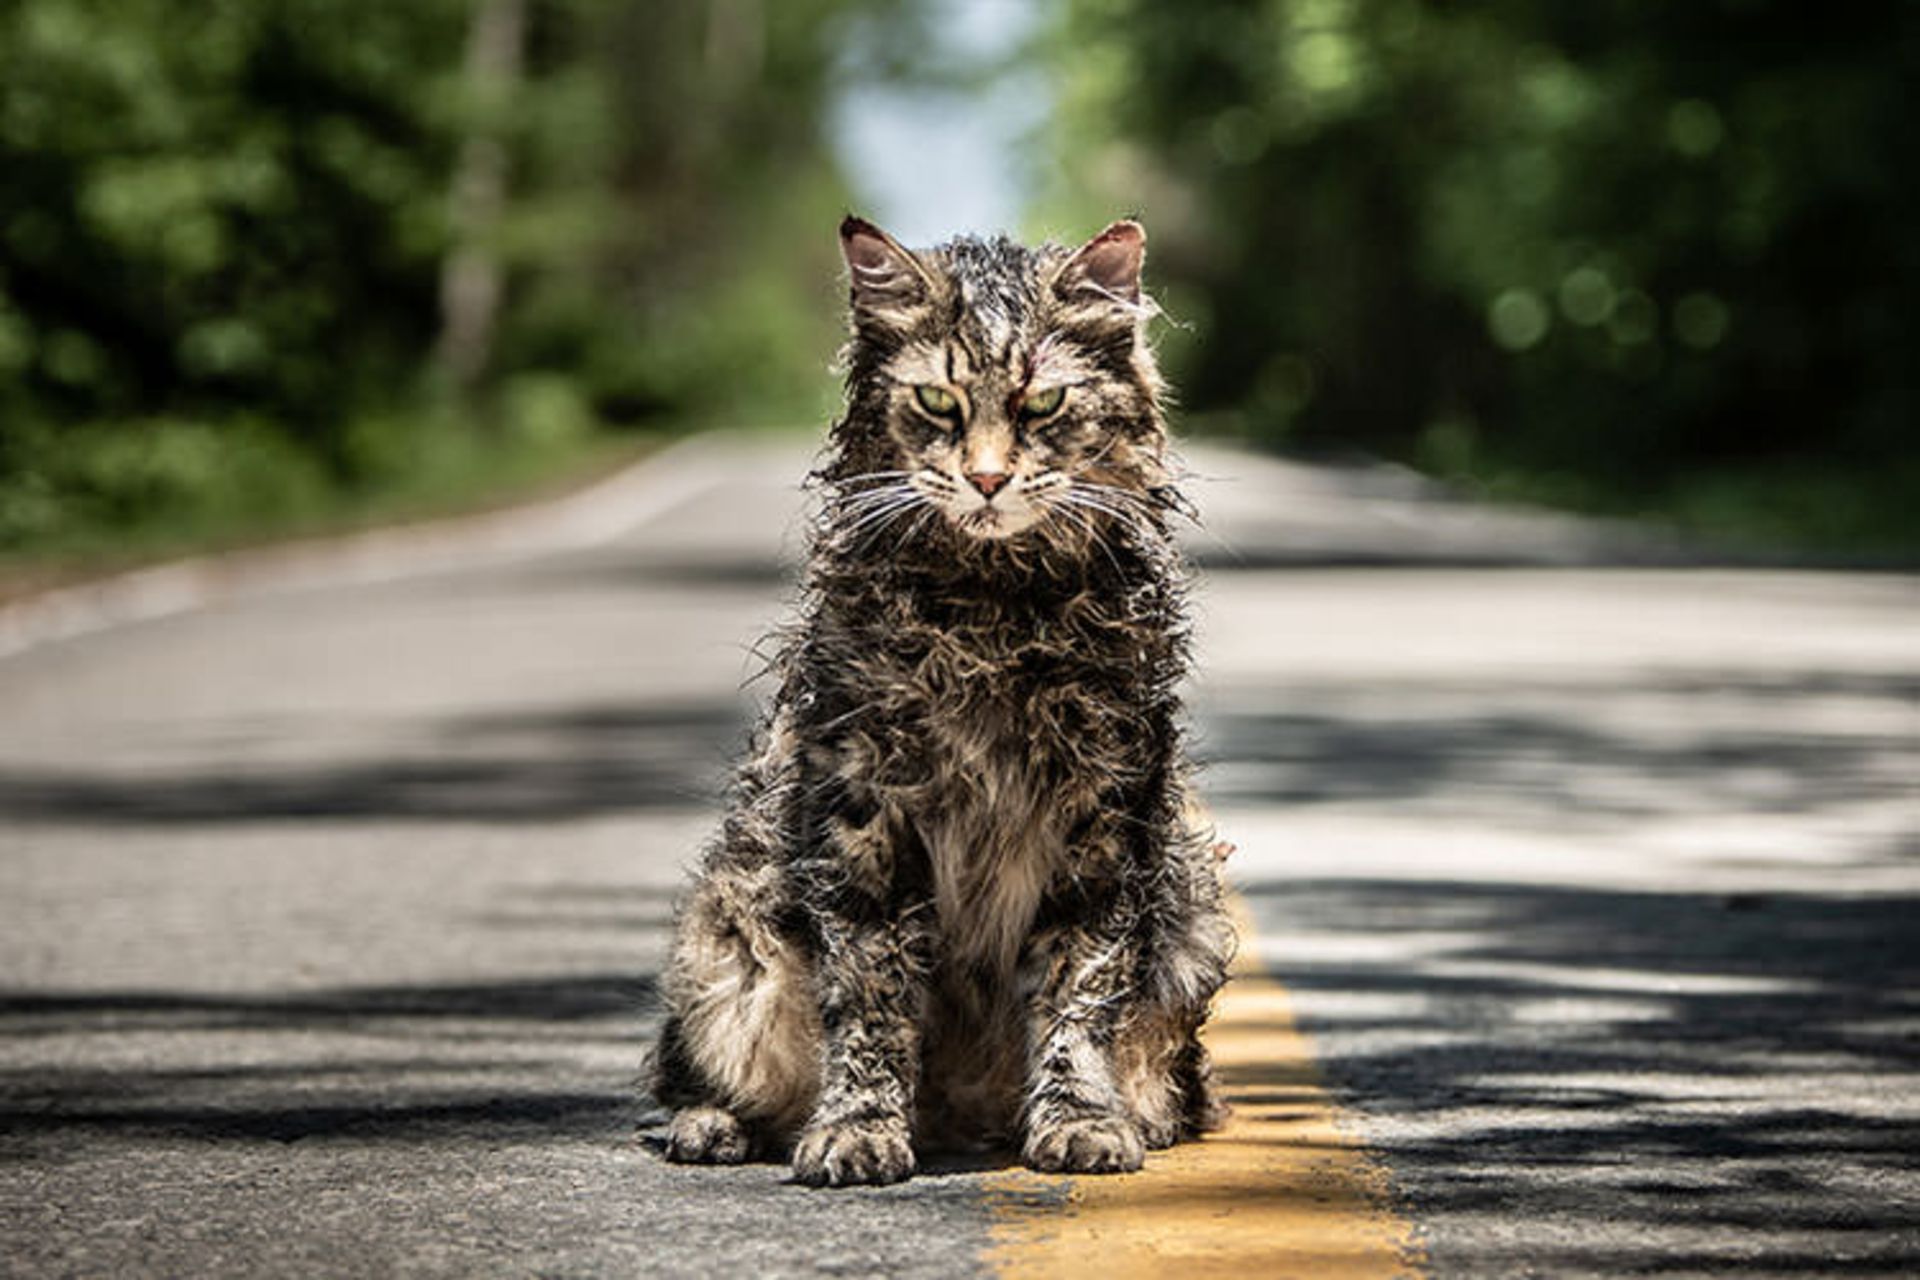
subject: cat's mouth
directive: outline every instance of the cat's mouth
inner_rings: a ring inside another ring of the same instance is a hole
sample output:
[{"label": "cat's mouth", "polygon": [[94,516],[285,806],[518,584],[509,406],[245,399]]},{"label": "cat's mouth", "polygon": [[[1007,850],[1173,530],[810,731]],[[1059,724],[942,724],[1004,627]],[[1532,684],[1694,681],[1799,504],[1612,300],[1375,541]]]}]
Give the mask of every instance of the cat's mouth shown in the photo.
[{"label": "cat's mouth", "polygon": [[961,516],[962,527],[981,533],[990,533],[1003,528],[1006,523],[1003,513],[992,506],[983,506]]},{"label": "cat's mouth", "polygon": [[1036,503],[1017,482],[997,486],[997,492],[982,495],[957,478],[938,471],[928,470],[914,475],[909,483],[922,500],[939,510],[951,528],[968,537],[985,541],[1003,540],[1021,533],[1038,523],[1042,519],[1044,503]]},{"label": "cat's mouth", "polygon": [[986,540],[996,540],[1010,537],[1026,529],[1035,523],[1035,515],[1030,511],[1018,514],[994,504],[988,503],[952,516],[954,522],[964,533]]}]

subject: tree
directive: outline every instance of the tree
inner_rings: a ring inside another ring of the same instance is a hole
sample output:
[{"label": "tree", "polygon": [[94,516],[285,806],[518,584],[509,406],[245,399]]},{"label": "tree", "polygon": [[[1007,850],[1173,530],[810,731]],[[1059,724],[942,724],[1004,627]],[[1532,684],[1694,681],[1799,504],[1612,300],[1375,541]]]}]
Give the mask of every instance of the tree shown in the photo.
[{"label": "tree", "polygon": [[1524,476],[1531,490],[1594,503],[1655,502],[1744,476],[1776,476],[1810,494],[1819,470],[1894,505],[1920,495],[1909,435],[1920,406],[1910,368],[1920,264],[1910,88],[1920,70],[1920,11],[1892,0],[1821,10],[1769,0],[1680,5],[1634,0],[1575,5],[1493,0],[1434,6],[1403,0],[1206,0],[1173,8],[1136,0],[1071,0],[1052,46],[1068,88],[1058,149],[1062,182],[1107,203],[1146,204],[1172,309],[1193,328],[1172,344],[1195,417],[1276,442],[1369,449],[1480,477]]},{"label": "tree", "polygon": [[823,128],[843,23],[900,9],[905,0],[230,0],[185,7],[162,0],[4,0],[0,5],[0,548],[45,541],[69,526],[124,524],[219,493],[261,512],[430,469],[433,458],[497,447],[504,437],[477,427],[576,432],[596,423],[825,416],[824,353],[837,342],[831,228],[846,204]]}]

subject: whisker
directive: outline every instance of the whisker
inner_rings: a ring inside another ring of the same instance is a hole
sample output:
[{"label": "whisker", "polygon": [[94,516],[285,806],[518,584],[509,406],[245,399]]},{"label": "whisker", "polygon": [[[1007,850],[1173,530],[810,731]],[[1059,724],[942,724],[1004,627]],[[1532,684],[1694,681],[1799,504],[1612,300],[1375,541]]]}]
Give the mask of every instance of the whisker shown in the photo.
[{"label": "whisker", "polygon": [[1064,495],[1063,507],[1079,508],[1084,512],[1097,512],[1107,517],[1142,542],[1154,542],[1160,535],[1146,522],[1144,517],[1134,512],[1110,506],[1085,494],[1071,493]]},{"label": "whisker", "polygon": [[894,500],[915,496],[915,491],[908,485],[898,483],[882,488],[878,488],[838,499],[832,504],[835,511],[856,511]]},{"label": "whisker", "polygon": [[1151,527],[1145,523],[1145,513],[1136,509],[1116,504],[1103,496],[1070,489],[1064,497],[1070,503],[1106,513],[1137,529],[1143,530]]},{"label": "whisker", "polygon": [[859,532],[867,541],[877,536],[911,513],[914,508],[907,506],[890,510],[881,518],[874,522],[871,527]]},{"label": "whisker", "polygon": [[1072,491],[1079,497],[1106,503],[1110,507],[1121,509],[1138,516],[1147,517],[1159,508],[1153,501],[1131,490],[1098,482],[1077,479],[1072,482]]},{"label": "whisker", "polygon": [[855,510],[914,494],[912,489],[904,485],[896,485],[881,489],[877,489],[839,499],[835,505],[839,510]]},{"label": "whisker", "polygon": [[1138,507],[1144,512],[1164,511],[1176,514],[1198,528],[1204,526],[1196,506],[1175,484],[1169,484],[1150,488],[1144,493],[1096,481],[1076,479],[1075,483]]},{"label": "whisker", "polygon": [[1114,569],[1117,575],[1124,576],[1124,572],[1108,541],[1088,514],[1071,501],[1050,505],[1050,509],[1056,511],[1082,531],[1089,543],[1100,549]]},{"label": "whisker", "polygon": [[867,483],[888,480],[895,480],[912,475],[908,470],[879,470],[840,478],[830,482],[836,486],[842,486],[859,483]]},{"label": "whisker", "polygon": [[918,495],[906,494],[902,495],[889,495],[886,499],[849,513],[853,517],[848,527],[860,527],[868,521],[898,509],[914,505],[918,502]]},{"label": "whisker", "polygon": [[1136,491],[1107,483],[1075,477],[1071,482],[1075,488],[1084,491],[1095,492],[1119,500],[1147,507],[1152,505],[1149,499]]},{"label": "whisker", "polygon": [[891,502],[879,504],[858,514],[855,519],[839,527],[838,532],[849,539],[876,526],[882,527],[893,519],[926,502],[919,493],[910,491],[906,494],[894,496]]}]

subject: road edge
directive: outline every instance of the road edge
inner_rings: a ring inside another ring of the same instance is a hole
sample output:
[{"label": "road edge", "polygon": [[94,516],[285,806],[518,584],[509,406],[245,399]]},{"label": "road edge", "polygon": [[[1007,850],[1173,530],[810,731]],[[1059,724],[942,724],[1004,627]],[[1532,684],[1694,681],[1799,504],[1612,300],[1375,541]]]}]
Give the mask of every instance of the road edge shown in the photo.
[{"label": "road edge", "polygon": [[0,605],[0,662],[49,644],[125,625],[177,615],[232,599],[392,580],[459,569],[487,561],[519,559],[602,544],[683,500],[709,480],[697,465],[735,432],[707,432],[684,437],[574,492],[495,510],[263,547],[191,556],[34,593]]}]

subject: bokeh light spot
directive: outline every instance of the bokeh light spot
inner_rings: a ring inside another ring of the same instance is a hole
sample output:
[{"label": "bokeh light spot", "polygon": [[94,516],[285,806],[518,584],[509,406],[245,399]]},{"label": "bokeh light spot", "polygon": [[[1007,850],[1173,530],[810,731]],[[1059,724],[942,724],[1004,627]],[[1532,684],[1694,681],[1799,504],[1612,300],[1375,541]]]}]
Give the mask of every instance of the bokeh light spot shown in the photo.
[{"label": "bokeh light spot", "polygon": [[1707,157],[1718,148],[1724,137],[1724,127],[1720,114],[1712,104],[1700,99],[1687,99],[1675,104],[1668,113],[1667,134],[1669,143],[1680,154],[1695,159]]},{"label": "bokeh light spot", "polygon": [[1616,299],[1616,289],[1606,273],[1594,267],[1584,266],[1567,273],[1558,289],[1558,299],[1561,311],[1574,324],[1589,327],[1603,323],[1612,312]]},{"label": "bokeh light spot", "polygon": [[1687,294],[1675,303],[1672,314],[1672,326],[1675,337],[1684,344],[1699,350],[1706,350],[1717,346],[1724,338],[1730,322],[1730,310],[1719,297],[1709,292],[1701,291]]},{"label": "bokeh light spot", "polygon": [[1211,122],[1208,129],[1209,140],[1215,153],[1222,162],[1232,165],[1247,164],[1257,159],[1265,150],[1269,140],[1268,126],[1263,116],[1249,107],[1240,106],[1221,111]]},{"label": "bokeh light spot", "polygon": [[100,350],[91,338],[77,330],[65,329],[54,332],[44,343],[42,353],[42,367],[51,378],[71,386],[82,386],[94,381],[103,374],[104,362]]},{"label": "bokeh light spot", "polygon": [[1503,291],[1493,301],[1488,309],[1487,323],[1490,334],[1497,344],[1508,351],[1521,351],[1533,347],[1545,338],[1551,325],[1551,318],[1547,306],[1532,290],[1516,288]]},{"label": "bokeh light spot", "polygon": [[178,352],[183,365],[197,373],[215,376],[236,374],[256,368],[266,361],[268,350],[256,328],[241,319],[228,317],[201,322],[188,328],[178,343]]},{"label": "bokeh light spot", "polygon": [[1290,60],[1294,74],[1305,89],[1312,93],[1338,95],[1354,86],[1358,71],[1357,51],[1351,38],[1339,31],[1313,31],[1300,38],[1292,49]]}]

